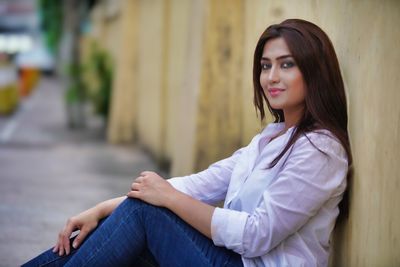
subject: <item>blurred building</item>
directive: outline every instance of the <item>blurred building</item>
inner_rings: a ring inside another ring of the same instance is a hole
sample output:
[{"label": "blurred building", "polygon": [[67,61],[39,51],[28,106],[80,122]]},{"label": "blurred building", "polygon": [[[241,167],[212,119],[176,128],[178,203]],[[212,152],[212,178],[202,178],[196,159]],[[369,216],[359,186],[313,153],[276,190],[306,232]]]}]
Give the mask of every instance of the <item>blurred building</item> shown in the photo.
[{"label": "blurred building", "polygon": [[[33,82],[37,76],[34,72],[28,71],[31,78],[29,79],[24,78],[21,84],[17,72],[20,67],[25,66],[27,62],[21,61],[19,57],[23,54],[32,50],[38,38],[38,19],[36,10],[35,1],[0,1],[0,115],[5,115],[13,113],[18,107],[20,92],[27,94],[29,90],[27,90],[28,80]],[[22,91],[20,84],[24,87]],[[24,72],[24,77],[28,76]]]},{"label": "blurred building", "polygon": [[42,28],[38,6],[38,2],[35,0],[2,0],[0,3],[0,53],[5,53],[14,58],[15,56],[14,62],[18,68],[37,68],[42,71],[47,72],[52,72],[55,66],[54,58],[53,57],[44,41]]},{"label": "blurred building", "polygon": [[0,3],[0,52],[4,52],[12,54],[20,52],[24,52],[32,48],[34,41],[37,37],[39,29],[39,21],[36,6],[36,1],[32,0],[14,0],[16,1],[8,0],[2,0]]}]

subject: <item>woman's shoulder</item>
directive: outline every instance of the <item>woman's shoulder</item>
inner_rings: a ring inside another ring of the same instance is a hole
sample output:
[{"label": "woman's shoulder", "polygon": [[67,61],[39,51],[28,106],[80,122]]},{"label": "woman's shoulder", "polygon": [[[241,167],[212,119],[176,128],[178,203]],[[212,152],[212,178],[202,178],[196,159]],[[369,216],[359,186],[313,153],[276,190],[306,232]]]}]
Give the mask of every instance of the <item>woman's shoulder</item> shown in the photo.
[{"label": "woman's shoulder", "polygon": [[333,154],[345,157],[346,153],[344,147],[336,136],[330,131],[326,129],[318,129],[302,134],[296,142],[296,145],[313,147],[328,154]]}]

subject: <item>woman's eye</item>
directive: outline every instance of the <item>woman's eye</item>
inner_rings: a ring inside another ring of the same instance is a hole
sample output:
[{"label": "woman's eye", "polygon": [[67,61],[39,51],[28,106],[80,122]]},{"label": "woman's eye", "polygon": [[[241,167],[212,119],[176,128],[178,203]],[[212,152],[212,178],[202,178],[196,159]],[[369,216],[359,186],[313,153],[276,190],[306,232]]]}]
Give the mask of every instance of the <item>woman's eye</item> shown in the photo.
[{"label": "woman's eye", "polygon": [[287,62],[283,62],[281,66],[283,68],[290,68],[294,66],[295,66],[294,62],[289,61]]},{"label": "woman's eye", "polygon": [[271,68],[271,64],[263,63],[261,65],[261,69],[263,70],[267,70]]}]

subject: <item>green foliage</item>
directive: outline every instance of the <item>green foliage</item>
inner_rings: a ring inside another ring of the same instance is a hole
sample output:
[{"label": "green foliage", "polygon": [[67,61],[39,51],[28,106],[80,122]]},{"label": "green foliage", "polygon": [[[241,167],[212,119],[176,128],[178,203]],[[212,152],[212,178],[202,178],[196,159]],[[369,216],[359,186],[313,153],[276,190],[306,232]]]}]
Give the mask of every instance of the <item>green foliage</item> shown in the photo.
[{"label": "green foliage", "polygon": [[87,92],[87,87],[80,77],[85,70],[85,67],[82,65],[71,64],[67,69],[67,73],[70,77],[71,84],[69,86],[65,94],[65,98],[67,103],[70,104],[79,102],[82,103],[86,100]]},{"label": "green foliage", "polygon": [[95,88],[94,93],[91,97],[93,101],[96,112],[106,118],[108,118],[110,106],[112,85],[113,74],[112,67],[111,58],[107,52],[98,48],[95,44],[92,47],[92,52],[90,57],[90,61],[88,67],[95,75],[98,82],[98,88]]},{"label": "green foliage", "polygon": [[67,103],[70,104],[78,102],[80,102],[80,99],[79,94],[80,96],[79,88],[76,84],[72,84],[67,90],[65,94],[65,98]]},{"label": "green foliage", "polygon": [[61,38],[63,25],[63,16],[62,7],[63,1],[55,0],[39,0],[39,9],[41,20],[41,25],[43,32],[44,30],[47,45],[53,53],[57,52],[58,45]]},{"label": "green foliage", "polygon": [[[110,55],[106,51],[99,49],[95,43],[92,46],[90,57],[88,62],[79,65],[71,64],[67,69],[67,73],[71,79],[71,83],[65,94],[65,99],[68,104],[79,102],[82,103],[88,99],[92,101],[96,113],[107,119],[109,115],[110,106],[113,75],[113,69]],[[90,73],[96,81],[96,88],[92,88],[89,91],[89,85],[85,83],[83,77],[85,73]]]}]

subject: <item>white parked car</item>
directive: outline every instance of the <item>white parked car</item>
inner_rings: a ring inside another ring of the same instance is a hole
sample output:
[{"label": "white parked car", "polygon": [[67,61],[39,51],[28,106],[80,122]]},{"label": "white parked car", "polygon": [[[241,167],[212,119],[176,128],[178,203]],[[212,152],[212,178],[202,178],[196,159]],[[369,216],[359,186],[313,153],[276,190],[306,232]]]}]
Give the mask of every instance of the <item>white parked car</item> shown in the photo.
[{"label": "white parked car", "polygon": [[38,69],[43,72],[48,73],[53,73],[55,68],[55,60],[51,54],[46,48],[42,46],[37,47],[32,49],[26,52],[22,52],[16,55],[15,62],[18,69],[27,68],[34,68]]}]

